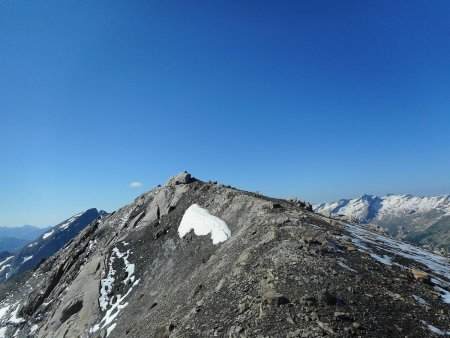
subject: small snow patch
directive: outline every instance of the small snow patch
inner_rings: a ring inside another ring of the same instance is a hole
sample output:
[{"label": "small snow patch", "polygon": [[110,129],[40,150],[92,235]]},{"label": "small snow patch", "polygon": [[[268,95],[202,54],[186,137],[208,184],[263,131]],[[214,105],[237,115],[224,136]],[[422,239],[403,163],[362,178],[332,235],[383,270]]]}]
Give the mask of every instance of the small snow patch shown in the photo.
[{"label": "small snow patch", "polygon": [[54,230],[51,231],[44,234],[43,234],[42,238],[43,236],[43,239],[45,239],[51,236],[54,232]]},{"label": "small snow patch", "polygon": [[[113,331],[117,324],[114,321],[124,307],[125,308],[129,303],[125,301],[126,297],[130,294],[134,287],[139,284],[139,279],[135,281],[135,264],[130,263],[128,259],[131,253],[131,249],[122,253],[116,246],[112,251],[108,264],[108,272],[107,277],[101,280],[101,284],[99,301],[100,307],[103,311],[106,311],[104,316],[100,321],[100,322],[90,329],[90,333],[96,332],[107,327],[107,336]],[[131,285],[128,290],[124,295],[119,294],[110,299],[109,295],[111,294],[112,288],[115,281],[116,270],[114,270],[113,265],[116,259],[123,259],[124,269],[127,273],[126,277],[122,282],[126,285]]]},{"label": "small snow patch", "polygon": [[447,304],[450,304],[450,292],[440,287],[436,287],[438,288],[443,302]]},{"label": "small snow patch", "polygon": [[1,265],[0,272],[0,273],[4,271],[2,270],[6,270],[5,269],[10,267],[11,265],[12,264],[7,264],[2,266]]},{"label": "small snow patch", "polygon": [[416,295],[412,295],[412,299],[413,298],[419,303],[423,305],[430,305],[427,301],[420,297]]},{"label": "small snow patch", "polygon": [[450,331],[448,331],[446,332],[430,324],[429,324],[424,320],[421,321],[423,325],[427,326],[428,329],[432,332],[439,335],[443,336],[450,335]]},{"label": "small snow patch", "polygon": [[36,330],[37,332],[38,326],[38,325],[37,324],[33,325],[30,329],[30,334],[33,334]]},{"label": "small snow patch", "polygon": [[117,323],[113,323],[109,328],[108,326],[106,336],[107,338],[114,329],[117,325]]},{"label": "small snow patch", "polygon": [[216,216],[211,215],[207,209],[202,208],[196,204],[192,204],[186,211],[179,226],[178,231],[179,237],[182,238],[193,229],[196,236],[201,236],[210,234],[214,245],[225,241],[231,236],[231,232],[227,224]]},{"label": "small snow patch", "polygon": [[370,254],[371,257],[375,260],[383,264],[388,265],[392,265],[392,259],[390,257],[386,255],[380,256],[376,254]]},{"label": "small snow patch", "polygon": [[23,259],[22,264],[23,264],[31,259],[32,259],[33,255],[29,256],[28,256],[21,258]]},{"label": "small snow patch", "polygon": [[1,262],[0,261],[0,266],[1,266],[7,262],[15,256],[10,256],[8,257],[4,260]]},{"label": "small snow patch", "polygon": [[10,306],[8,303],[7,305],[1,308],[0,309],[0,320],[2,320],[5,316],[10,308]]},{"label": "small snow patch", "polygon": [[20,308],[20,304],[18,304],[16,309],[13,311],[9,320],[10,323],[15,324],[19,324],[25,322],[25,320],[24,319],[17,316],[18,313]]},{"label": "small snow patch", "polygon": [[342,262],[339,261],[337,264],[341,267],[350,271],[353,272],[357,273],[357,271],[347,265]]}]

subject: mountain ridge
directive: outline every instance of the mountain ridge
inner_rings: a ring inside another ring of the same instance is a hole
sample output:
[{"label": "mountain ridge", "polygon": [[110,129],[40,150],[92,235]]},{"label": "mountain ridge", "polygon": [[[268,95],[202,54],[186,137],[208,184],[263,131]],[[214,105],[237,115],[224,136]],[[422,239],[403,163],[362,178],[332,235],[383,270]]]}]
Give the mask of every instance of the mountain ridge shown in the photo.
[{"label": "mountain ridge", "polygon": [[[450,296],[450,266],[448,259],[345,222],[312,212],[300,202],[273,198],[193,178],[186,172],[168,180],[167,185],[154,188],[118,210],[92,222],[70,242],[33,271],[22,275],[20,279],[0,286],[0,329],[5,336],[52,337],[206,337],[215,336],[238,337],[315,337],[327,335],[343,337],[390,337],[403,336],[416,337],[435,336],[437,332],[447,333]],[[214,244],[213,227],[224,232]]]},{"label": "mountain ridge", "polygon": [[20,249],[10,254],[10,256],[0,262],[0,283],[19,275],[33,268],[47,258],[54,254],[62,247],[76,236],[81,230],[95,219],[104,214],[104,212],[93,208],[72,216],[56,225],[48,228],[38,237],[29,242]]}]

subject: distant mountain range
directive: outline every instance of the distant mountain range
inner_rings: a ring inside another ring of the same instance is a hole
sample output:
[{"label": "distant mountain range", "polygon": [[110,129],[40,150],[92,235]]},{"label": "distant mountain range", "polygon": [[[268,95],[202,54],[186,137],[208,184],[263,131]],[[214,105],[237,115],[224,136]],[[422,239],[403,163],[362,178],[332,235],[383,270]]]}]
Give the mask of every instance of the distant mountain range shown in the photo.
[{"label": "distant mountain range", "polygon": [[22,247],[30,241],[38,237],[48,230],[49,227],[45,228],[41,228],[30,225],[26,225],[18,227],[0,227],[0,251],[14,251]]},{"label": "distant mountain range", "polygon": [[[40,231],[39,236],[19,250],[11,254],[3,254],[3,258],[0,263],[0,282],[3,282],[25,271],[32,269],[44,259],[51,256],[65,245],[90,223],[101,216],[107,213],[94,208],[75,215],[51,228],[43,229],[36,228],[40,230],[45,230],[45,232]],[[21,233],[25,234],[27,232],[22,229]]]},{"label": "distant mountain range", "polygon": [[27,240],[32,240],[36,238],[42,234],[51,227],[38,227],[31,225],[24,225],[17,227],[0,227],[0,238],[10,237]]},{"label": "distant mountain range", "polygon": [[397,195],[389,194],[382,197],[371,195],[364,195],[355,199],[343,199],[338,201],[313,205],[314,210],[325,215],[334,216],[342,216],[354,222],[375,224],[384,228],[388,234],[396,238],[403,239],[421,245],[427,245],[434,248],[444,248],[449,251],[450,249],[450,195],[446,195],[426,197],[421,197],[409,195]]}]

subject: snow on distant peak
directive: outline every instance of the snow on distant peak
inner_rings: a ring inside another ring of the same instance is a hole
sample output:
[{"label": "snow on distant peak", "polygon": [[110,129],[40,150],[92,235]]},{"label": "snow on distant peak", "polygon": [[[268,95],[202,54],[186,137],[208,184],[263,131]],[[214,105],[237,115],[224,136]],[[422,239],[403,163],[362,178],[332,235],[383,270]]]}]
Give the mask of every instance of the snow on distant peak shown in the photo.
[{"label": "snow on distant peak", "polygon": [[450,195],[445,195],[426,197],[421,197],[409,195],[400,195],[388,194],[382,197],[370,195],[364,195],[355,199],[344,199],[336,202],[332,202],[321,204],[317,204],[313,206],[314,210],[325,215],[344,215],[353,219],[357,219],[361,221],[373,221],[381,219],[385,217],[403,216],[415,213],[424,213],[433,210],[439,211],[444,214],[450,214]]},{"label": "snow on distant peak", "polygon": [[22,264],[28,261],[28,260],[32,259],[33,255],[24,257],[23,258]]},{"label": "snow on distant peak", "polygon": [[54,232],[54,230],[51,230],[51,231],[44,234],[43,234],[42,238],[43,236],[43,239],[45,239],[51,236]]},{"label": "snow on distant peak", "polygon": [[193,229],[196,236],[202,236],[210,234],[214,245],[226,241],[231,236],[231,232],[227,224],[219,218],[210,214],[209,210],[202,208],[196,204],[192,204],[186,211],[182,219],[178,229],[179,238],[182,238]]},{"label": "snow on distant peak", "polygon": [[59,229],[63,230],[69,227],[78,217],[82,215],[82,213],[79,213],[73,216],[69,219],[59,226]]},{"label": "snow on distant peak", "polygon": [[8,257],[2,261],[0,262],[0,266],[4,265],[4,264],[13,258],[15,256],[10,256]]}]

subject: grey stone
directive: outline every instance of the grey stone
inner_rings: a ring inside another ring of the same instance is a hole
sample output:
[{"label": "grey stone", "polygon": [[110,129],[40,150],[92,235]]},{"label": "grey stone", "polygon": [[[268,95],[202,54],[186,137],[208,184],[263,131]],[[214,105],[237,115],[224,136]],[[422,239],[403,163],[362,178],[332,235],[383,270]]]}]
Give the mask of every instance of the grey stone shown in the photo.
[{"label": "grey stone", "polygon": [[191,183],[193,180],[191,176],[192,175],[185,171],[180,173],[175,176],[171,177],[168,181],[166,185],[169,186],[171,186],[185,184]]}]

